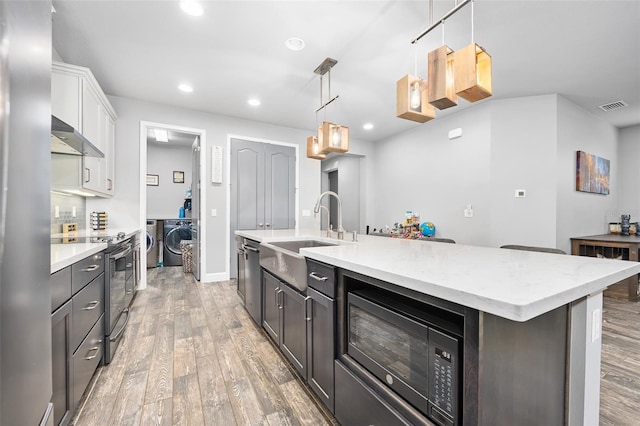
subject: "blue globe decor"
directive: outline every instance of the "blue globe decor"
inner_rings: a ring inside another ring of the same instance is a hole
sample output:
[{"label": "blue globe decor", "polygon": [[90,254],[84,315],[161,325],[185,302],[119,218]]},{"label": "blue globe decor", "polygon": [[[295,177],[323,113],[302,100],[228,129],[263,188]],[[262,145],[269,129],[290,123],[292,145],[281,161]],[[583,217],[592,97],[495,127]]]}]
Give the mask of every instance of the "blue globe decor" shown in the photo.
[{"label": "blue globe decor", "polygon": [[429,237],[434,235],[436,231],[436,228],[434,224],[430,222],[424,222],[420,224],[419,228],[422,235]]}]

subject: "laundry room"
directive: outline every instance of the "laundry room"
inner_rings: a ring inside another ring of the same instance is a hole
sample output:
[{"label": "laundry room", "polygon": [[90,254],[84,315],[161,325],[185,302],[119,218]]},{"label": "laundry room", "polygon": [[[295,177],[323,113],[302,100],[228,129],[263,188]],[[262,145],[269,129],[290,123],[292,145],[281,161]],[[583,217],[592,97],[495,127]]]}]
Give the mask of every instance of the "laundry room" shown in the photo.
[{"label": "laundry room", "polygon": [[146,183],[147,195],[147,268],[162,266],[182,266],[184,246],[192,240],[192,176],[193,146],[198,136],[163,128],[149,128],[147,136],[147,179]]}]

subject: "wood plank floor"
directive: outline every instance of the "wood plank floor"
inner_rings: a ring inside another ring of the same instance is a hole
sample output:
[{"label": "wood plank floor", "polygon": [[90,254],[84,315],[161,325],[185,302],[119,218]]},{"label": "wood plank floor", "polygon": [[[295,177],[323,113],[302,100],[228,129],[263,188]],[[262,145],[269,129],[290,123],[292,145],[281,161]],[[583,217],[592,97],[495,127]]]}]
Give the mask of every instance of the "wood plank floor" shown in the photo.
[{"label": "wood plank floor", "polygon": [[[72,423],[77,426],[98,425],[328,425],[336,422],[324,417],[304,388],[300,385],[261,329],[254,324],[240,303],[236,293],[234,282],[200,283],[189,274],[183,274],[181,266],[148,269],[148,289],[138,292],[132,307],[131,321],[113,362],[97,371]],[[600,425],[636,425],[640,410],[640,303],[605,296],[604,303]]]},{"label": "wood plank floor", "polygon": [[72,423],[78,426],[92,425],[331,425],[296,379],[263,332],[253,322],[240,303],[233,281],[200,284],[191,274],[184,274],[181,266],[148,269],[148,288],[138,293],[132,306],[131,319],[124,338],[112,363],[98,369]]}]

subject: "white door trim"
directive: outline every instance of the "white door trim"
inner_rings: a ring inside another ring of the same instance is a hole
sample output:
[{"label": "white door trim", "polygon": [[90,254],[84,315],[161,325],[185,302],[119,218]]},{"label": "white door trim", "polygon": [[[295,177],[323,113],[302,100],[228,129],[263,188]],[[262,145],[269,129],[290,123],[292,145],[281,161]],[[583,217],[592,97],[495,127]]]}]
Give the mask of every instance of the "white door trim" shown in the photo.
[{"label": "white door trim", "polygon": [[[206,135],[206,130],[202,129],[140,120],[140,191],[139,195],[140,201],[140,228],[146,232],[147,208],[146,180],[147,168],[147,132],[148,128],[164,128],[168,130],[191,134],[200,138],[200,142],[201,152],[207,152]],[[201,277],[202,282],[206,276],[206,263],[202,260],[206,258],[207,248],[206,241],[207,217],[204,213],[206,210],[206,185],[202,185],[201,191],[200,208],[200,231],[201,251],[200,255]],[[206,181],[206,155],[200,155],[200,177],[201,183]],[[143,290],[147,286],[146,273],[141,275],[141,281],[138,288]],[[141,264],[146,266],[146,250],[141,250]]]}]

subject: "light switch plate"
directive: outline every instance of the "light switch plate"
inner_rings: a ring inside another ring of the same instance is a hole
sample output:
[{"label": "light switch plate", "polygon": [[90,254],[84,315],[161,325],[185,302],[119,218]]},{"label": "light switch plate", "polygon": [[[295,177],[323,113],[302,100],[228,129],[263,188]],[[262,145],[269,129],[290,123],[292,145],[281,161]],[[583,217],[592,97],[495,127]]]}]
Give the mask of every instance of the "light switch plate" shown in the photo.
[{"label": "light switch plate", "polygon": [[217,209],[212,209],[211,211],[211,215],[212,217],[216,217],[217,215]]},{"label": "light switch plate", "polygon": [[310,217],[311,215],[311,214],[310,210],[302,210],[302,216],[305,217]]}]

